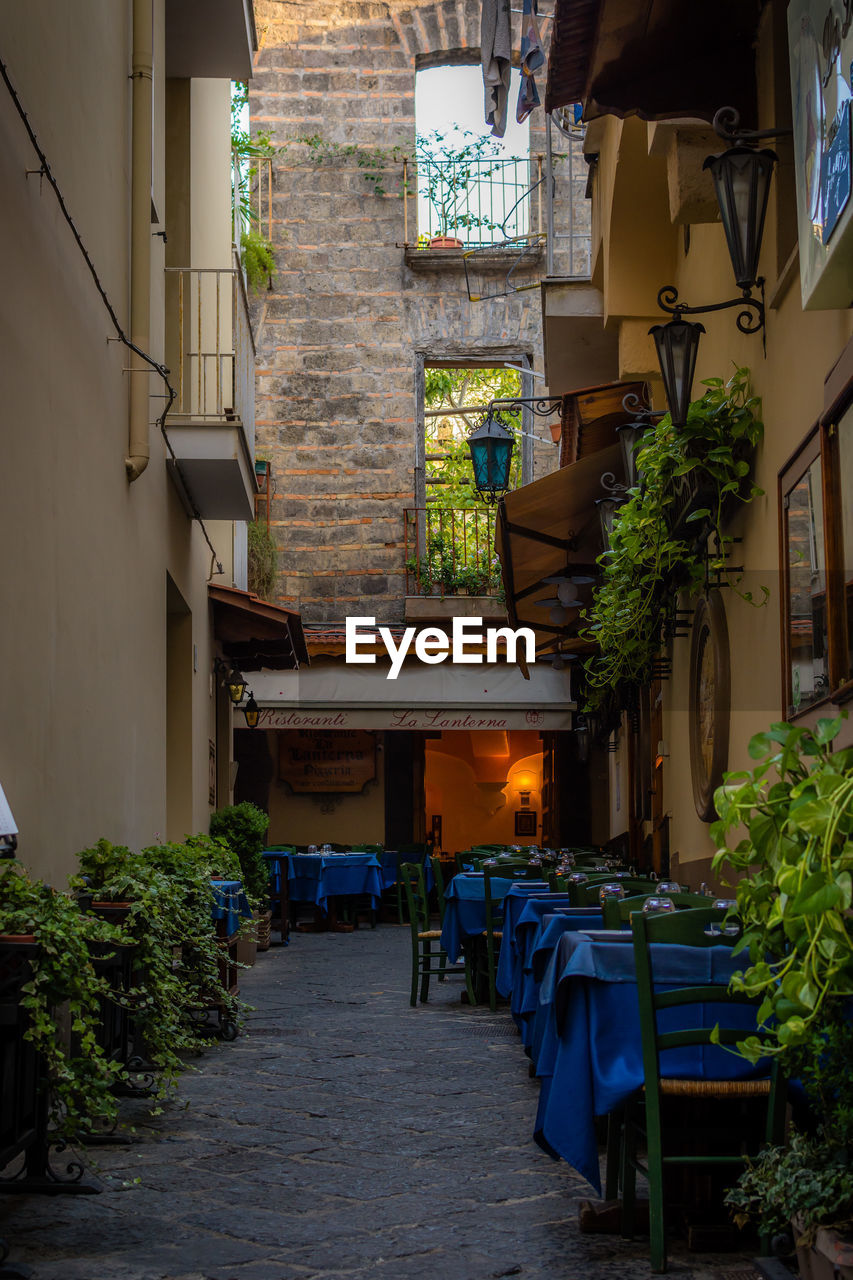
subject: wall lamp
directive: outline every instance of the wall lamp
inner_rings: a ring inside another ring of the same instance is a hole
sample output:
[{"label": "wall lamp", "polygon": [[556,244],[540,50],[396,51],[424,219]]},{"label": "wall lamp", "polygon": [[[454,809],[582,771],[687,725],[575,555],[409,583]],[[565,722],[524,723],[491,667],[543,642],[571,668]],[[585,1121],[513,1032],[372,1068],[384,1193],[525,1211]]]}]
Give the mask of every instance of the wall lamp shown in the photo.
[{"label": "wall lamp", "polygon": [[242,708],[245,718],[246,726],[251,729],[257,728],[259,722],[260,710],[254,698],[253,692],[250,690],[247,704]]},{"label": "wall lamp", "polygon": [[246,691],[246,680],[234,664],[230,670],[225,662],[217,657],[214,662],[214,671],[216,675],[220,679],[227,690],[231,701],[235,706],[241,703]]},{"label": "wall lamp", "polygon": [[497,407],[509,414],[526,407],[537,416],[547,416],[562,409],[563,396],[551,397],[508,398],[493,400],[488,404],[485,417],[478,428],[466,438],[471,455],[476,490],[486,503],[494,504],[510,489],[510,470],[515,437],[505,424]]},{"label": "wall lamp", "polygon": [[685,319],[685,315],[702,314],[739,307],[736,323],[739,330],[746,334],[763,333],[765,320],[764,300],[752,296],[753,289],[763,289],[763,279],[757,274],[773,169],[778,157],[774,151],[756,148],[761,139],[783,135],[791,131],[778,129],[755,131],[739,128],[739,114],[734,107],[723,107],[714,115],[713,127],[722,140],[731,144],[724,152],[706,158],[703,168],[710,170],[736,283],[741,290],[741,296],[701,307],[692,307],[678,300],[678,293],[673,285],[664,286],[658,293],[658,306],[673,317],[667,324],[653,326],[649,331],[655,342],[667,400],[673,424],[680,427],[686,423],[699,340],[705,328]]}]

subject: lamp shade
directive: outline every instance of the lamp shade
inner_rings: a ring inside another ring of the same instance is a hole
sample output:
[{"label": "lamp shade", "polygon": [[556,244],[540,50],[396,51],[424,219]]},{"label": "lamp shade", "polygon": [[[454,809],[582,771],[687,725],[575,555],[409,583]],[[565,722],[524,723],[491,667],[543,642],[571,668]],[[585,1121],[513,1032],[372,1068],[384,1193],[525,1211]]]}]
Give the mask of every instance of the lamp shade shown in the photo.
[{"label": "lamp shade", "polygon": [[488,502],[495,502],[509,489],[510,471],[514,442],[513,435],[496,416],[489,412],[480,426],[468,436],[467,442],[471,455],[474,474],[474,482],[478,492]]},{"label": "lamp shade", "polygon": [[610,495],[596,500],[595,504],[597,508],[601,525],[602,540],[605,551],[609,550],[615,517],[619,507],[625,499],[623,495]]},{"label": "lamp shade", "polygon": [[759,150],[745,146],[733,146],[721,154],[707,157],[703,166],[711,172],[736,283],[743,290],[750,290],[757,282],[762,237],[774,164],[778,158],[774,151],[766,149]]},{"label": "lamp shade", "polygon": [[238,669],[234,666],[226,678],[226,686],[231,700],[234,705],[238,705],[242,700],[245,694],[246,688],[246,681]]},{"label": "lamp shade", "polygon": [[705,331],[704,326],[676,316],[665,325],[655,325],[649,331],[655,343],[667,401],[673,425],[682,427],[686,423],[700,337]]},{"label": "lamp shade", "polygon": [[248,700],[243,710],[247,727],[253,729],[257,727],[259,720],[260,711],[253,694],[250,692]]},{"label": "lamp shade", "polygon": [[616,430],[623,453],[627,486],[631,489],[637,483],[638,471],[636,460],[637,447],[649,424],[647,420],[640,418],[619,426]]}]

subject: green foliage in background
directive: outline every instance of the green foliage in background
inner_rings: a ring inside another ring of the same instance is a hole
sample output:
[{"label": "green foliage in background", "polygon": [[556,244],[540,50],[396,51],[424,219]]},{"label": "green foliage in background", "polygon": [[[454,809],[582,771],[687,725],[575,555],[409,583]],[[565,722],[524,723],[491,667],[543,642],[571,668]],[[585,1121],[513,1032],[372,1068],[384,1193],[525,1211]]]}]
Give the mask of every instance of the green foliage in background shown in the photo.
[{"label": "green foliage in background", "polygon": [[275,593],[278,564],[278,547],[265,522],[255,520],[247,525],[248,590],[271,602]]},{"label": "green foliage in background", "polygon": [[[473,469],[466,436],[481,423],[480,415],[430,417],[425,420],[425,453],[427,457],[427,498],[430,506],[449,509],[465,509],[482,508],[483,504],[473,484]],[[513,398],[521,396],[521,375],[515,370],[499,368],[473,368],[465,369],[425,368],[425,409],[452,409],[487,405],[491,400]],[[510,488],[518,488],[521,482],[521,413],[509,414],[502,410],[501,415],[505,425],[512,431],[516,439],[510,476]]]},{"label": "green foliage in background", "polygon": [[244,887],[252,899],[265,905],[269,874],[267,866],[261,854],[269,825],[268,814],[250,802],[244,801],[239,804],[225,807],[214,812],[210,819],[210,835],[224,842],[236,855],[239,860]]}]

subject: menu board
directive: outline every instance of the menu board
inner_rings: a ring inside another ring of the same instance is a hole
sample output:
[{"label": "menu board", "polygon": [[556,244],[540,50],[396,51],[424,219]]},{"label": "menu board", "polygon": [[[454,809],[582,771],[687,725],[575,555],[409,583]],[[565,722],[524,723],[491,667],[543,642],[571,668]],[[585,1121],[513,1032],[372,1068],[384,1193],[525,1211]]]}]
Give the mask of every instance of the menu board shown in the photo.
[{"label": "menu board", "polygon": [[290,730],[278,732],[279,750],[279,777],[297,794],[322,793],[359,793],[376,778],[376,741],[373,732],[361,730],[332,730],[325,732]]}]

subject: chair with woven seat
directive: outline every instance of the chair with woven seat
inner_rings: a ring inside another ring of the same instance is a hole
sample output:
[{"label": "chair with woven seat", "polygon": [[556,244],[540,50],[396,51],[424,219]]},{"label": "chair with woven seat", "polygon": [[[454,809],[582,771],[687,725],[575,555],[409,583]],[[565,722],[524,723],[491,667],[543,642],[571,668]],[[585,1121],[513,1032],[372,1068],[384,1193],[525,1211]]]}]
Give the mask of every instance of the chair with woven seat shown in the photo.
[{"label": "chair with woven seat", "polygon": [[430,928],[429,907],[423,869],[420,864],[404,863],[400,865],[398,881],[402,888],[409,915],[412,944],[412,971],[410,1004],[414,1007],[418,1000],[418,984],[420,978],[420,1003],[428,1002],[430,976],[442,977],[446,964],[446,954],[440,948],[433,950],[433,944],[439,942],[442,931]]},{"label": "chair with woven seat", "polygon": [[[718,1054],[722,1077],[725,1049],[713,1050],[712,1045],[733,1046],[752,1034],[770,1040],[755,1024],[758,1002],[741,993],[730,993],[727,977],[718,981],[712,957],[704,963],[704,973],[714,972],[709,980],[693,981],[694,964],[685,985],[655,987],[654,971],[656,960],[666,948],[651,949],[657,943],[678,944],[682,953],[721,945],[730,948],[737,939],[739,930],[720,932],[725,910],[703,907],[662,914],[633,912],[631,919],[639,1001],[645,1083],[643,1091],[628,1104],[622,1151],[623,1235],[633,1235],[637,1170],[648,1179],[651,1267],[653,1273],[667,1270],[667,1255],[664,1198],[664,1169],[675,1167],[700,1167],[712,1170],[743,1167],[749,1156],[744,1151],[743,1117],[730,1128],[716,1122],[707,1135],[715,1147],[732,1132],[731,1151],[663,1152],[662,1100],[680,1097],[748,1102],[751,1112],[759,1099],[764,1103],[763,1140],[775,1146],[781,1141],[784,1123],[785,1093],[774,1062],[764,1078],[676,1078],[661,1073],[660,1053],[697,1048]],[[638,1139],[644,1136],[647,1156],[645,1164],[637,1157]],[[745,1077],[749,1069],[743,1059]]]},{"label": "chair with woven seat", "polygon": [[[606,929],[622,929],[630,927],[630,917],[632,913],[642,911],[643,903],[655,893],[636,893],[622,899],[614,898],[607,898],[602,905],[603,924]],[[677,893],[669,893],[664,896],[671,899],[679,910],[712,906],[713,898],[708,895],[685,891]]]}]

